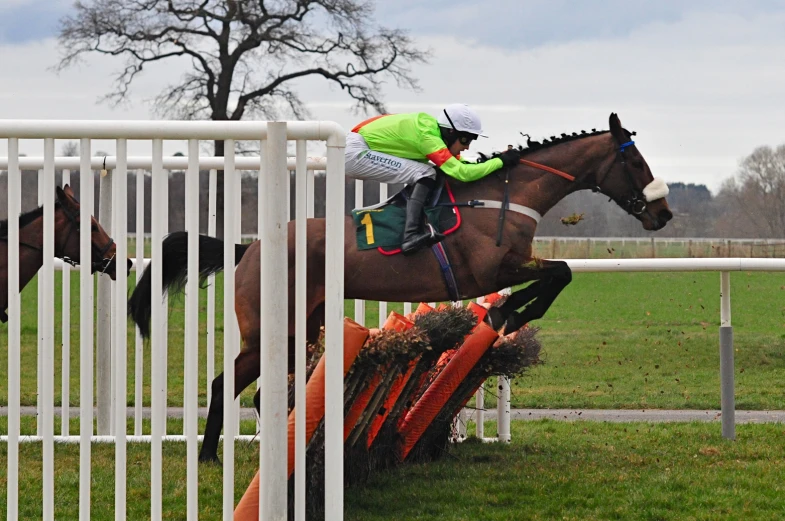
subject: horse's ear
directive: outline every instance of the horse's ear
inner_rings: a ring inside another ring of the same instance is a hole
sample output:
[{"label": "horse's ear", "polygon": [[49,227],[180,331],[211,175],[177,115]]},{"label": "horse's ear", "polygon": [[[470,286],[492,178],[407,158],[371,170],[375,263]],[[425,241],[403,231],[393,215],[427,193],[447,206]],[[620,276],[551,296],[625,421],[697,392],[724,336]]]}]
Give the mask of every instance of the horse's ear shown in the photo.
[{"label": "horse's ear", "polygon": [[66,193],[61,187],[57,186],[56,187],[56,197],[57,201],[61,204],[67,199]]},{"label": "horse's ear", "polygon": [[68,196],[72,198],[75,198],[75,195],[72,189],[69,184],[66,184],[63,188],[64,193]]},{"label": "horse's ear", "polygon": [[612,135],[619,143],[623,143],[627,141],[627,138],[625,134],[620,121],[616,113],[611,113],[609,120],[609,127]]}]

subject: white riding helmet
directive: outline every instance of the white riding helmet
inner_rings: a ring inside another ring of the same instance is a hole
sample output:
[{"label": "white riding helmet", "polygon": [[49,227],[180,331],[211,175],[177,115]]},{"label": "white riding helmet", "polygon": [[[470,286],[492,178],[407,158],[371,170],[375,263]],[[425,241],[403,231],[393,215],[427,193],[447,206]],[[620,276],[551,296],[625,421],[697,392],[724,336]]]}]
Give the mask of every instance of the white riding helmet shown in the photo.
[{"label": "white riding helmet", "polygon": [[461,132],[471,133],[483,137],[488,137],[483,134],[481,121],[477,113],[466,104],[452,104],[448,106],[438,115],[437,120],[440,127],[449,128]]}]

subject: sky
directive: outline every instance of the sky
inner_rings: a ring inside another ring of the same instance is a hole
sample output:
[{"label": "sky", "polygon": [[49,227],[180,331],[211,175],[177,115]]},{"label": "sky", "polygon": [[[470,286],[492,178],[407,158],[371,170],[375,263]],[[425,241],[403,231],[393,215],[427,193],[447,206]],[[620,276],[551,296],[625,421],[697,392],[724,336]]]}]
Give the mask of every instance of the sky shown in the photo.
[{"label": "sky", "polygon": [[[625,128],[637,131],[636,142],[655,175],[671,182],[704,184],[716,194],[724,180],[735,175],[740,160],[759,146],[785,144],[785,2],[766,0],[702,0],[682,1],[603,0],[501,0],[480,2],[461,0],[398,0],[378,2],[374,19],[380,25],[407,30],[419,47],[431,49],[431,62],[412,68],[421,86],[420,93],[385,85],[384,99],[390,112],[426,111],[435,114],[448,103],[469,103],[480,115],[488,138],[474,144],[472,151],[491,151],[522,142],[520,131],[539,138],[592,128],[607,129],[610,112],[617,112]],[[153,119],[150,101],[161,87],[177,79],[183,70],[176,67],[152,68],[135,84],[130,102],[116,109],[97,100],[110,90],[112,75],[122,63],[107,57],[90,57],[82,66],[57,74],[51,70],[59,61],[56,36],[60,19],[71,11],[71,0],[0,0],[0,62],[4,71],[0,83],[0,118],[51,119]],[[348,130],[365,116],[351,112],[351,100],[322,81],[305,81],[298,88],[314,119],[335,120]],[[23,142],[22,153],[41,154],[37,143]],[[5,155],[5,142],[0,139],[0,154]],[[112,153],[111,142],[102,148]]]}]

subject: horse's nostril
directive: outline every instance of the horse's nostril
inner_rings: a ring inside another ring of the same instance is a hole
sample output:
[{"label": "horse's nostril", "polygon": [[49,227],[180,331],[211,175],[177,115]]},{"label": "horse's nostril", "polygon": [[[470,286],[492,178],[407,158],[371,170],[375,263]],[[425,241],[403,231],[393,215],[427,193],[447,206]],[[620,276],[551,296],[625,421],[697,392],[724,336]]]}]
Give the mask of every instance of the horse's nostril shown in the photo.
[{"label": "horse's nostril", "polygon": [[658,211],[658,218],[662,223],[666,223],[672,219],[673,215],[671,211],[666,209],[665,209]]}]

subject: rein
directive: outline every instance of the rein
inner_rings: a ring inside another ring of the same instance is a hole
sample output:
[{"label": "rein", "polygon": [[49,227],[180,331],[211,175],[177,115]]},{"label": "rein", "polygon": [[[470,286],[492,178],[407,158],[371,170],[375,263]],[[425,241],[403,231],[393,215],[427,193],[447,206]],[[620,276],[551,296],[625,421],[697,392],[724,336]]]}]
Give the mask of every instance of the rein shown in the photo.
[{"label": "rein", "polygon": [[574,182],[576,178],[569,174],[551,167],[523,159],[519,159],[521,165],[522,164],[554,174],[564,178],[572,182]]}]

